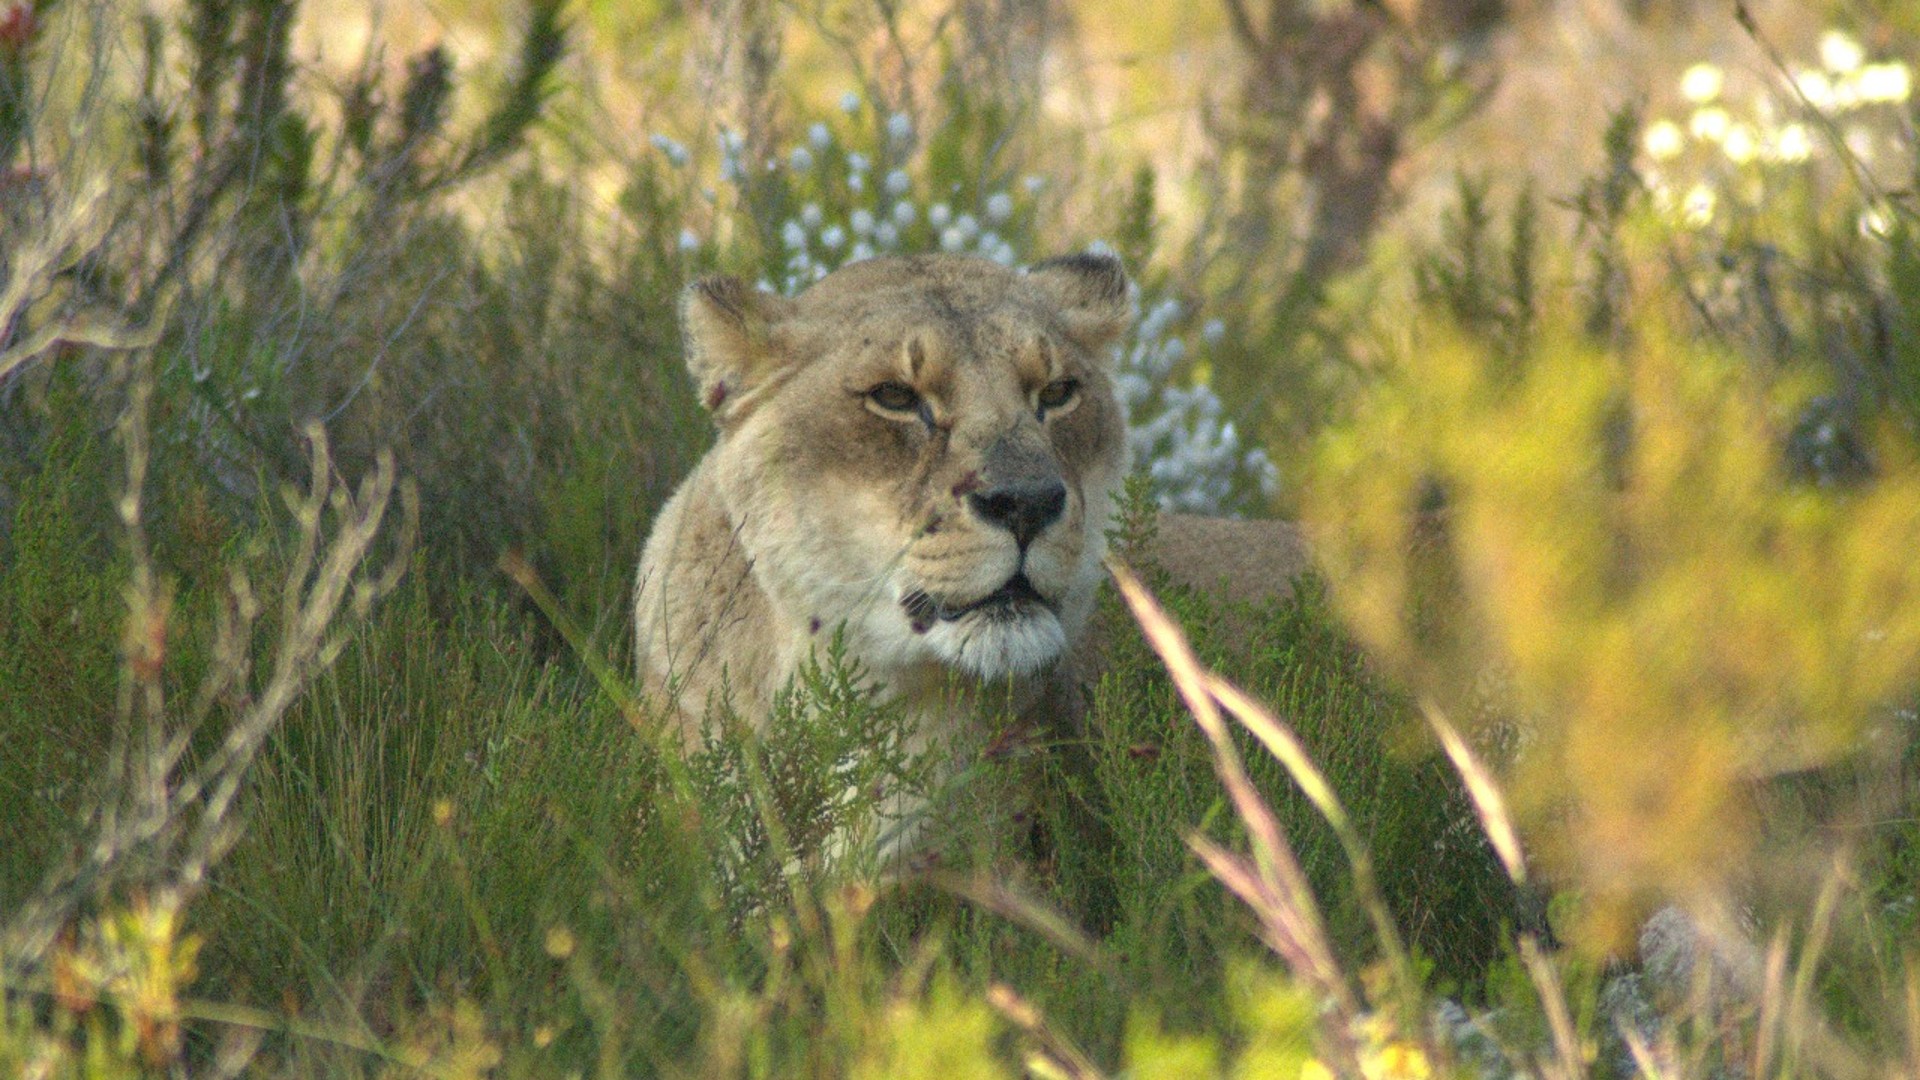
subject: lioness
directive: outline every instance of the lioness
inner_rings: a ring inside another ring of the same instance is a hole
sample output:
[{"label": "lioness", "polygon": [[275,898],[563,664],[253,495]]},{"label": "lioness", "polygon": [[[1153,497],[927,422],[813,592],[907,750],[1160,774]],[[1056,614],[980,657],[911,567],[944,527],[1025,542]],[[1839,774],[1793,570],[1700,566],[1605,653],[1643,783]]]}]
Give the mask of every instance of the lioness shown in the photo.
[{"label": "lioness", "polygon": [[[1077,707],[1079,685],[1097,675],[1098,650],[1087,646],[1116,490],[1128,470],[1125,417],[1112,387],[1113,344],[1130,320],[1129,282],[1115,258],[1082,254],[1049,260],[1022,272],[972,257],[935,255],[875,259],[848,265],[790,300],[717,276],[690,285],[681,306],[688,367],[719,429],[718,442],[660,512],[640,564],[635,615],[642,684],[693,724],[724,694],[739,715],[758,718],[813,648],[842,628],[847,650],[890,697],[908,703],[921,744],[970,715],[964,697],[988,688],[1021,713]],[[1254,596],[1284,593],[1306,557],[1289,526],[1168,516],[1160,521],[1157,556],[1178,579]]]}]

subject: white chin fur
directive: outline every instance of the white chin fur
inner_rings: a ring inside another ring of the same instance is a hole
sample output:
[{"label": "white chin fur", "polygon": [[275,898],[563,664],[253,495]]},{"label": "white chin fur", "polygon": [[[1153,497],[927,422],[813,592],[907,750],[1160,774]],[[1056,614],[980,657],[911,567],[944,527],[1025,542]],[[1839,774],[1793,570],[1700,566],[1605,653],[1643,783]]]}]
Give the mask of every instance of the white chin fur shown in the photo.
[{"label": "white chin fur", "polygon": [[984,681],[1033,674],[1056,662],[1066,648],[1066,631],[1055,613],[1042,609],[1013,620],[969,616],[935,625],[926,632],[925,641],[942,663]]}]

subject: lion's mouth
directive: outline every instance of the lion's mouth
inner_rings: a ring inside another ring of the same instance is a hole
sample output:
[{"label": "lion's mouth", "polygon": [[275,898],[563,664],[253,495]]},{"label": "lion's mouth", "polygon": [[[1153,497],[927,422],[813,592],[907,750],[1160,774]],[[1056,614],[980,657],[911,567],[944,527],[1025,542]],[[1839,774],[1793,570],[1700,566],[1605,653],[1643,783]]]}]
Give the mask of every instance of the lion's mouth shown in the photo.
[{"label": "lion's mouth", "polygon": [[1031,605],[1050,606],[1023,572],[1018,572],[992,592],[971,603],[951,608],[918,589],[910,593],[901,602],[916,632],[924,632],[936,622],[953,622],[969,615],[978,614],[991,619],[1012,619],[1024,616],[1023,609]]}]

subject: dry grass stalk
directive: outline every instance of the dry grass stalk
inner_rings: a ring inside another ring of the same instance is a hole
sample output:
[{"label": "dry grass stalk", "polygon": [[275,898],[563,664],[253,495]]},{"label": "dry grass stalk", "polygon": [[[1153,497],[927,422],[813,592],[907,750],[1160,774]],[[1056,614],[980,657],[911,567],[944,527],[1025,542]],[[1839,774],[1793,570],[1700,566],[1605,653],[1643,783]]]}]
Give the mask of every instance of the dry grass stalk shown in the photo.
[{"label": "dry grass stalk", "polygon": [[1418,1003],[1419,988],[1407,951],[1374,874],[1371,854],[1357,827],[1320,769],[1312,762],[1300,740],[1284,721],[1249,695],[1215,673],[1207,673],[1206,685],[1215,698],[1273,754],[1334,830],[1348,860],[1357,893],[1373,928],[1376,939],[1394,976],[1394,987],[1408,1006]]},{"label": "dry grass stalk", "polygon": [[[324,430],[309,426],[311,480],[306,491],[287,490],[282,494],[298,529],[282,586],[278,631],[265,684],[252,691],[254,629],[262,608],[243,569],[233,568],[221,606],[207,674],[186,710],[172,708],[163,683],[173,596],[147,545],[143,501],[150,458],[148,410],[154,379],[149,352],[141,349],[120,361],[129,401],[118,426],[127,466],[127,484],[115,507],[127,537],[131,566],[117,730],[91,806],[83,815],[83,847],[49,868],[37,893],[17,911],[0,936],[0,954],[12,966],[30,970],[39,964],[58,934],[87,903],[135,891],[178,905],[195,893],[241,833],[235,807],[249,769],[265,741],[315,677],[342,649],[350,626],[396,585],[408,562],[417,524],[417,502],[410,484],[399,482],[391,453],[381,453],[374,473],[350,491],[336,480]],[[397,489],[405,516],[389,563],[374,572],[367,567]],[[196,762],[188,761],[188,747],[218,715],[225,727],[215,749]]]},{"label": "dry grass stalk", "polygon": [[1435,702],[1422,702],[1422,711],[1448,758],[1461,777],[1484,832],[1493,846],[1509,878],[1518,886],[1527,882],[1527,872],[1516,828],[1503,796],[1489,769],[1481,761]]},{"label": "dry grass stalk", "polygon": [[1523,935],[1519,941],[1520,956],[1536,991],[1546,1017],[1553,1045],[1554,1058],[1542,1063],[1541,1074],[1546,1080],[1578,1080],[1586,1074],[1577,1030],[1567,1006],[1566,994],[1552,963],[1531,935]]},{"label": "dry grass stalk", "polygon": [[[1280,822],[1259,795],[1248,776],[1211,689],[1210,678],[1182,632],[1130,571],[1111,559],[1108,565],[1122,596],[1150,643],[1167,667],[1178,691],[1211,745],[1215,769],[1249,835],[1254,858],[1245,859],[1196,834],[1187,843],[1218,880],[1247,904],[1259,921],[1264,938],[1296,976],[1330,1004],[1345,1021],[1358,1022],[1363,1006],[1334,955],[1319,908]],[[1340,1046],[1342,1056],[1352,1060],[1352,1047]]]}]

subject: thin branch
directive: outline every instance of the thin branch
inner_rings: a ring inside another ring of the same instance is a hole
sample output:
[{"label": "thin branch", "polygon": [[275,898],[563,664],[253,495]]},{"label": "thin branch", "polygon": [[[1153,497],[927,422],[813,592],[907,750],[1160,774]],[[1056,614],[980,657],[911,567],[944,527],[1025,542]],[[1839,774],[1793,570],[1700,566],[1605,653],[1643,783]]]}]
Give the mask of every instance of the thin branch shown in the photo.
[{"label": "thin branch", "polygon": [[1266,51],[1266,44],[1261,39],[1253,24],[1243,0],[1223,0],[1234,36],[1251,52],[1257,55]]}]

